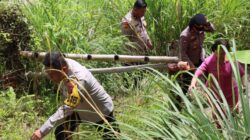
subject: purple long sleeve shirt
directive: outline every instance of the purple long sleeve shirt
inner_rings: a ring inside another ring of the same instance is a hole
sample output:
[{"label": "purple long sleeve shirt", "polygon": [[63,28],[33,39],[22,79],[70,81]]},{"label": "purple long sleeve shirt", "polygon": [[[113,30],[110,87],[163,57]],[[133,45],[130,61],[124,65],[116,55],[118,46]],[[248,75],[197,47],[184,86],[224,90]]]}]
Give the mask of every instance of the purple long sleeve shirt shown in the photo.
[{"label": "purple long sleeve shirt", "polygon": [[[196,76],[198,77],[202,75],[204,73],[212,74],[215,77],[219,84],[230,107],[234,107],[233,94],[234,93],[236,104],[238,101],[238,88],[237,84],[235,80],[233,80],[233,72],[232,67],[229,61],[224,61],[224,63],[218,66],[216,54],[214,53],[212,54],[204,60],[200,67],[199,67],[195,73]],[[212,85],[208,87],[212,87],[212,89],[217,95],[217,91],[214,85],[214,82],[212,81],[211,80],[211,84],[209,84],[210,82],[207,82],[207,86]],[[239,64],[239,70],[241,78],[244,74],[244,70],[243,67]]]}]

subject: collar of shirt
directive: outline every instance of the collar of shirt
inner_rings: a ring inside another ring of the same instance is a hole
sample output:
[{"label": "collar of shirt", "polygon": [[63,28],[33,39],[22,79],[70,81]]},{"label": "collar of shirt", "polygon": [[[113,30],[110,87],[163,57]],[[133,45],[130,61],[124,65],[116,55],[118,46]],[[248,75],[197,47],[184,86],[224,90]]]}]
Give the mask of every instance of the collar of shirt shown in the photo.
[{"label": "collar of shirt", "polygon": [[67,74],[69,78],[74,78],[75,76],[75,72],[71,64],[70,65],[70,61],[67,61],[67,58],[66,61],[68,66],[68,70]]}]

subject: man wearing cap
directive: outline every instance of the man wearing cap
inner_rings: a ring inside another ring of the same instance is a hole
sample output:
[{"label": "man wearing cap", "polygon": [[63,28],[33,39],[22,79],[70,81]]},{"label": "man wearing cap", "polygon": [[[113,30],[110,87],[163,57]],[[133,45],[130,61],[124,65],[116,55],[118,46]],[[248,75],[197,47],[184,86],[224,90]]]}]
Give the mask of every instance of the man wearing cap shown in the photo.
[{"label": "man wearing cap", "polygon": [[[215,30],[213,24],[209,22],[204,14],[197,14],[191,18],[189,22],[189,24],[182,32],[180,36],[180,46],[181,56],[180,56],[182,61],[188,62],[189,66],[190,66],[191,72],[195,72],[193,70],[198,67],[199,67],[205,57],[205,52],[203,48],[203,44],[205,37],[205,32],[214,32]],[[181,83],[183,93],[186,94],[188,90],[188,88],[192,79],[192,76],[187,73],[185,73],[181,75],[180,83]],[[178,95],[177,101],[181,100],[179,96]]]},{"label": "man wearing cap", "polygon": [[146,22],[144,16],[146,11],[147,5],[147,3],[143,0],[136,0],[136,1],[132,10],[122,19],[121,28],[123,34],[128,37],[129,40],[135,44],[131,46],[127,45],[126,47],[126,50],[131,54],[142,55],[146,55],[149,50],[153,49],[152,43],[146,29]]},{"label": "man wearing cap", "polygon": [[181,57],[182,60],[188,62],[191,68],[195,68],[199,66],[202,62],[204,59],[205,54],[204,53],[203,48],[203,44],[205,37],[205,32],[212,32],[215,30],[213,24],[207,21],[207,18],[202,14],[196,14],[196,15],[192,17],[189,23],[188,27],[185,28],[182,32],[180,36]]}]

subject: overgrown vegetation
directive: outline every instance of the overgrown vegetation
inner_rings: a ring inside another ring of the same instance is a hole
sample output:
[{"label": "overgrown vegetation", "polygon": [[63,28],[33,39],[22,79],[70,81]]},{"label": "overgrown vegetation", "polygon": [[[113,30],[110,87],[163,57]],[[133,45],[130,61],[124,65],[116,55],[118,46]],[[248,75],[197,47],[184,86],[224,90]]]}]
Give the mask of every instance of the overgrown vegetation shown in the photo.
[{"label": "overgrown vegetation", "polygon": [[[144,70],[130,73],[101,75],[95,75],[115,101],[116,115],[122,131],[121,136],[125,139],[216,139],[248,139],[250,136],[250,115],[248,98],[240,87],[240,92],[243,112],[232,116],[227,104],[221,104],[227,109],[226,113],[228,117],[223,116],[219,119],[223,127],[222,132],[217,129],[213,123],[207,101],[206,97],[202,96],[204,92],[209,96],[211,94],[205,85],[201,84],[202,91],[195,91],[193,100],[183,94],[174,77],[151,70],[146,72]],[[129,43],[127,39],[120,34],[120,22],[123,16],[129,11],[133,4],[134,0],[45,0],[38,1],[36,0],[29,1],[21,0],[23,1],[0,1],[0,19],[0,40],[0,48],[14,46],[22,50],[29,48],[34,51],[38,51],[59,50],[63,52],[72,53],[120,54],[124,53],[123,48],[125,44]],[[250,2],[247,0],[218,0],[214,1],[198,0],[187,1],[177,0],[147,0],[148,8],[146,15],[148,31],[153,41],[155,47],[151,55],[163,55],[168,54],[169,46],[173,40],[178,39],[180,32],[186,27],[190,17],[197,13],[205,13],[210,21],[215,24],[217,31],[215,34],[208,34],[204,44],[209,49],[212,41],[216,38],[221,36],[236,41],[232,43],[238,50],[243,49],[249,49],[249,14]],[[34,78],[30,85],[30,90],[22,93],[16,92],[11,88],[0,92],[0,139],[29,139],[33,131],[40,126],[57,107],[56,100],[56,87],[44,79],[38,79]],[[76,134],[76,138],[81,139],[100,139],[100,136],[91,130],[91,126],[82,126]],[[88,67],[102,67],[119,66],[119,63],[107,62],[81,62]],[[176,108],[172,97],[178,94],[184,99],[184,108],[180,113]],[[39,61],[33,60],[36,62],[28,62],[31,66],[25,65],[25,71],[41,71],[42,67]],[[139,84],[134,85],[134,78],[141,77],[141,72],[145,73]],[[238,73],[235,68],[234,74],[238,82],[240,82]],[[0,66],[1,72],[6,71],[6,66]],[[52,133],[44,139],[54,139]],[[21,18],[15,16],[16,11],[20,12]],[[0,59],[3,63],[9,64],[8,60]],[[16,7],[12,9],[8,9],[9,5]],[[2,6],[8,12],[2,12]],[[15,57],[19,60],[24,60],[19,57]],[[29,44],[30,39],[33,44]],[[22,97],[16,97],[20,95],[21,93]]]},{"label": "overgrown vegetation", "polygon": [[[19,50],[27,50],[32,47],[31,31],[27,22],[27,20],[18,8],[18,6],[13,5],[9,5],[2,2],[0,2],[0,22],[1,20],[0,27],[0,59],[2,66],[0,70],[1,74],[0,75],[1,86],[0,89],[4,89],[9,86],[13,86],[14,87],[19,86],[19,89],[23,89],[20,87],[22,87],[27,90],[27,84],[28,82],[24,76],[25,68],[30,66],[27,60],[19,58]],[[16,84],[18,83],[23,83],[20,85]]]}]

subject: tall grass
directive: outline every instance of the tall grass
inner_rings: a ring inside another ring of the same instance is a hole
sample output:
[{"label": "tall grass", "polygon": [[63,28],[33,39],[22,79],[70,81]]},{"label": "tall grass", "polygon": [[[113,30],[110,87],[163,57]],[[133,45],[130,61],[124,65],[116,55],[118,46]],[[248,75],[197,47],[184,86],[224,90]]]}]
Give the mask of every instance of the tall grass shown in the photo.
[{"label": "tall grass", "polygon": [[[124,39],[121,35],[120,30],[120,21],[133,6],[134,0],[112,0],[80,1],[70,1],[66,0],[58,1],[44,1],[36,1],[31,4],[25,4],[23,10],[29,20],[35,31],[35,36],[39,45],[35,46],[38,49],[46,49],[48,45],[47,39],[53,47],[59,48],[63,51],[79,52],[84,53],[121,53],[123,47]],[[246,48],[249,44],[247,37],[249,34],[249,8],[250,2],[246,0],[236,1],[238,0],[216,0],[212,1],[198,0],[193,1],[169,0],[160,0],[156,1],[152,0],[147,0],[148,6],[146,17],[149,32],[154,44],[156,54],[166,54],[171,41],[178,39],[181,32],[188,24],[190,18],[197,13],[204,13],[211,22],[215,24],[217,31],[215,35],[208,35],[206,42],[209,42],[218,36],[223,36],[229,38],[234,37],[241,48]]]},{"label": "tall grass", "polygon": [[[249,117],[250,115],[248,98],[239,85],[241,101],[243,112],[233,117],[226,103],[222,104],[227,109],[226,113],[228,117],[222,116],[219,120],[223,127],[223,133],[217,130],[206,110],[209,105],[206,99],[200,92],[194,93],[194,99],[191,100],[183,94],[179,85],[167,75],[156,71],[145,75],[138,88],[126,88],[124,85],[124,78],[128,78],[131,85],[133,79],[139,75],[136,71],[131,75],[126,74],[98,75],[99,80],[103,83],[105,88],[115,97],[116,115],[122,131],[121,135],[126,139],[156,139],[156,138],[169,139],[241,139],[249,137],[250,125]],[[33,31],[33,37],[35,44],[32,50],[37,51],[59,50],[63,52],[88,53],[124,53],[122,49],[127,40],[120,33],[120,19],[132,8],[133,0],[69,0],[45,0],[35,1],[28,3],[17,2],[30,24]],[[180,33],[187,25],[190,18],[197,13],[203,13],[207,15],[209,20],[215,24],[217,31],[215,34],[209,34],[205,41],[205,46],[208,46],[212,40],[218,36],[223,36],[227,38],[235,38],[235,43],[241,49],[246,48],[249,44],[248,38],[249,34],[249,10],[250,2],[247,0],[214,0],[210,1],[200,0],[188,0],[184,1],[178,0],[147,0],[148,4],[148,9],[146,15],[149,33],[153,41],[155,48],[152,54],[165,55],[172,40],[178,39]],[[185,108],[180,112],[176,109],[175,102],[171,96],[180,95],[184,101]],[[89,67],[115,66],[120,64],[103,62],[83,62]],[[92,138],[83,127],[77,135],[87,138]],[[234,74],[240,86],[239,73],[236,67],[234,67]],[[212,93],[200,82],[202,88],[209,97]],[[46,92],[52,92],[51,87],[47,87]],[[93,135],[93,139],[99,136]],[[50,140],[53,136],[46,138]],[[211,101],[215,102],[216,98]],[[124,92],[128,94],[121,94]]]},{"label": "tall grass", "polygon": [[[151,74],[147,75],[147,79],[144,79],[140,84],[145,86],[144,89],[135,89],[134,92],[129,94],[129,97],[122,97],[115,100],[116,112],[116,116],[119,124],[122,131],[121,136],[124,139],[160,139],[198,139],[196,140],[205,139],[241,139],[249,137],[249,110],[248,97],[244,94],[240,88],[240,94],[242,98],[241,102],[244,110],[238,115],[232,116],[230,110],[225,111],[228,117],[221,117],[219,120],[223,127],[222,132],[217,129],[211,117],[211,111],[207,111],[209,104],[203,94],[209,95],[215,104],[217,104],[214,98],[209,94],[214,94],[200,82],[204,92],[199,91],[195,91],[193,100],[183,94],[181,89],[177,82],[170,79],[168,76],[156,71],[151,71]],[[82,124],[78,132],[74,134],[75,138],[96,139],[101,137],[96,133],[94,128],[83,125]],[[181,112],[176,109],[175,102],[171,97],[173,93],[181,96],[184,102],[184,107]],[[226,103],[220,103],[224,108],[229,108]],[[54,139],[52,134],[45,139]],[[3,129],[6,134],[11,134],[5,129]],[[14,100],[11,104],[16,104]],[[223,116],[221,112],[217,112],[219,114]],[[35,111],[34,109],[30,109],[30,111]],[[10,125],[10,129],[14,127]],[[28,101],[33,103],[30,99]],[[15,136],[18,137],[17,133]],[[236,72],[237,76],[238,72]],[[7,110],[1,109],[5,111]]]},{"label": "tall grass", "polygon": [[148,0],[148,14],[146,15],[148,23],[149,29],[150,34],[153,39],[154,44],[156,48],[157,53],[165,53],[172,40],[178,39],[181,32],[188,24],[190,18],[194,15],[198,13],[204,13],[208,18],[208,20],[215,24],[216,30],[216,34],[208,34],[205,42],[205,46],[215,38],[219,36],[230,38],[236,38],[238,45],[242,48],[248,48],[249,44],[246,37],[249,35],[249,1],[244,0],[240,1],[234,0],[215,0],[211,1],[201,0],[188,0],[184,1],[180,0],[158,0],[157,2],[152,0]]},{"label": "tall grass", "polygon": [[[97,0],[93,1],[87,0],[69,0],[53,1],[44,0],[40,1],[35,1],[28,3],[24,3],[20,1],[17,3],[20,7],[34,31],[34,38],[36,45],[32,46],[35,51],[60,50],[64,52],[87,53],[122,54],[126,53],[123,48],[129,42],[125,37],[121,35],[120,26],[121,20],[133,6],[134,0]],[[249,46],[249,42],[247,38],[249,35],[249,8],[250,2],[246,0],[215,0],[211,1],[201,0],[189,0],[185,1],[177,0],[147,0],[148,5],[148,9],[145,16],[148,24],[147,28],[155,48],[151,53],[153,55],[164,55],[169,54],[169,47],[172,41],[178,39],[181,32],[188,24],[190,18],[197,13],[204,13],[211,22],[215,24],[217,30],[215,34],[207,34],[204,46],[208,48],[216,37],[221,36],[228,38],[235,38],[238,47],[237,49],[247,48]],[[90,63],[85,61],[84,64],[88,67],[107,67],[120,65],[119,63],[101,62],[92,62]],[[115,74],[111,76],[98,76],[103,82],[106,79],[112,79],[109,81],[114,81],[119,75]],[[122,77],[127,76],[124,73]],[[112,89],[116,89],[115,85]]]},{"label": "tall grass", "polygon": [[30,5],[24,4],[24,12],[29,19],[30,22],[35,31],[35,35],[38,39],[37,43],[39,43],[36,49],[45,49],[49,46],[52,46],[52,49],[58,49],[64,52],[70,52],[91,53],[93,52],[98,53],[116,52],[111,48],[122,43],[118,40],[119,36],[114,36],[111,34],[102,34],[110,28],[109,23],[105,23],[105,19],[103,11],[104,4],[103,1],[96,1],[96,5],[91,1],[75,1],[63,0],[61,1],[45,1],[35,2]]},{"label": "tall grass", "polygon": [[[214,93],[210,90],[199,80],[199,84],[202,88],[202,92],[198,90],[193,92],[194,97],[191,100],[189,97],[185,96],[180,87],[176,81],[172,81],[169,77],[158,72],[154,71],[152,75],[153,81],[146,85],[145,94],[142,98],[143,101],[147,100],[149,106],[145,105],[141,111],[141,106],[133,107],[134,112],[141,112],[135,114],[131,113],[120,118],[120,121],[124,121],[121,125],[122,128],[126,130],[128,129],[133,131],[135,133],[125,133],[131,131],[126,131],[122,134],[134,139],[156,139],[154,138],[163,139],[198,139],[196,140],[205,139],[244,139],[249,138],[249,104],[248,93],[244,93],[241,86],[241,82],[239,72],[236,65],[232,62],[234,73],[234,75],[239,87],[240,101],[243,110],[238,114],[233,113],[226,102],[222,92],[218,83],[216,85],[224,102],[219,102],[213,95]],[[171,97],[171,93],[181,96],[184,102],[184,108],[181,112],[176,110],[175,101]],[[208,98],[214,104],[218,111],[215,112],[222,127],[221,132],[217,129],[211,114],[214,109],[208,101]],[[128,125],[129,121],[125,118],[135,118],[132,123]],[[225,107],[225,115],[223,110],[219,106]],[[134,122],[141,124],[136,126],[135,127]],[[120,116],[124,116],[122,112]]]}]

